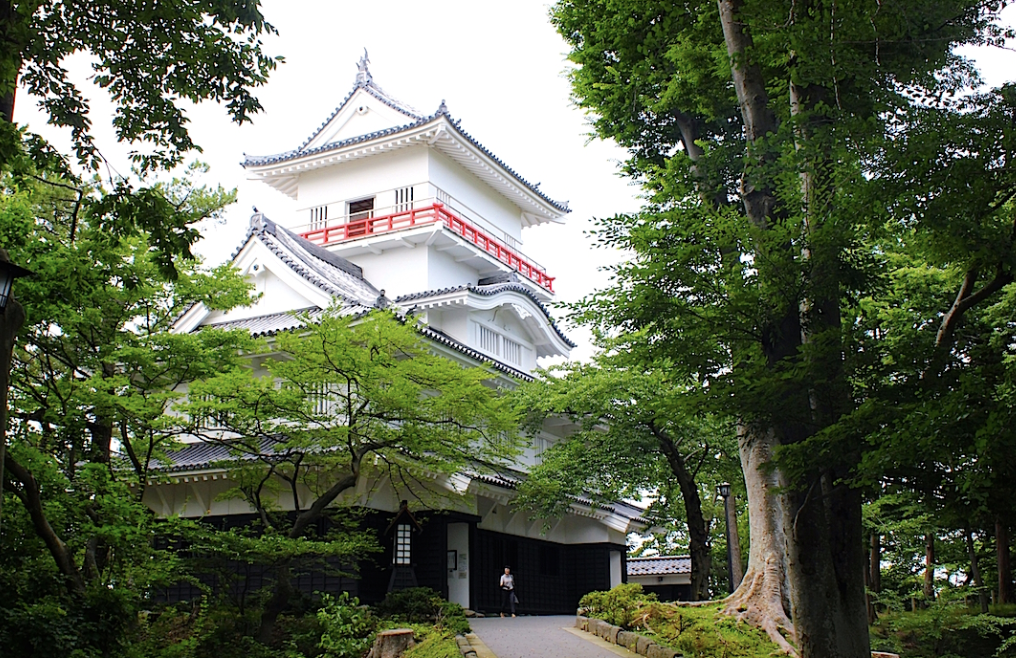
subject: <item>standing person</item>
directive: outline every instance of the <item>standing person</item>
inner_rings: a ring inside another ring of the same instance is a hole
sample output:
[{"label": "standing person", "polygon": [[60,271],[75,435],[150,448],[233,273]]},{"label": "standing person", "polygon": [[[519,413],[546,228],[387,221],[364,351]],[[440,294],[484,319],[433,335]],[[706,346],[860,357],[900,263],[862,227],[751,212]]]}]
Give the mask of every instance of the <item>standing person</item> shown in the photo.
[{"label": "standing person", "polygon": [[506,607],[510,608],[511,616],[516,618],[515,609],[515,605],[516,599],[514,593],[515,586],[514,583],[514,578],[510,571],[510,569],[507,565],[504,569],[504,573],[500,578],[500,586],[502,591],[501,604],[501,617],[505,618],[505,611]]}]

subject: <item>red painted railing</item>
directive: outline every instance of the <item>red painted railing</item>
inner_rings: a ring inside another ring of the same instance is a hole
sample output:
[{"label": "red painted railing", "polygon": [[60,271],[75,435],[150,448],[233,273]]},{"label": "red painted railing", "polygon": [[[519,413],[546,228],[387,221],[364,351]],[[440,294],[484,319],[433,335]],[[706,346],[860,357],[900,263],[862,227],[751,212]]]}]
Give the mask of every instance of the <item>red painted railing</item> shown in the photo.
[{"label": "red painted railing", "polygon": [[358,238],[441,222],[450,230],[517,271],[552,293],[554,277],[550,277],[543,269],[533,264],[513,249],[446,209],[443,203],[436,202],[431,205],[374,217],[355,220],[342,224],[304,232],[299,235],[312,242],[322,246]]}]

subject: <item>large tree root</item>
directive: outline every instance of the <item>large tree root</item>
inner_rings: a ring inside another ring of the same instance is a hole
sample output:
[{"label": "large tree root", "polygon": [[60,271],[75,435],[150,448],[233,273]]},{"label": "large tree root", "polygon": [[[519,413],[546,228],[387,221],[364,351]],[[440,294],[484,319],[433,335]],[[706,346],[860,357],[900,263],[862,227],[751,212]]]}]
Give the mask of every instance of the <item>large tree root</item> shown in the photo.
[{"label": "large tree root", "polygon": [[750,568],[736,591],[723,601],[723,611],[750,625],[764,630],[773,642],[789,655],[795,657],[799,655],[797,650],[786,638],[795,636],[793,624],[787,612],[789,606],[783,594],[784,590],[781,566],[775,558],[769,560],[760,568]]}]

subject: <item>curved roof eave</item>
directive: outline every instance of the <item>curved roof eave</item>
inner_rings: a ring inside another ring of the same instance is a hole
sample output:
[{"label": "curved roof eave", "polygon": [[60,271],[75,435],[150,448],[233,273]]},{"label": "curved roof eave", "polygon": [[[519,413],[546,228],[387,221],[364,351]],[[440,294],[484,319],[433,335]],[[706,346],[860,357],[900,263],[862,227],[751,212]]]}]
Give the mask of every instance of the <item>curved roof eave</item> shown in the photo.
[{"label": "curved roof eave", "polygon": [[411,307],[420,305],[425,300],[458,293],[471,293],[486,297],[492,297],[504,292],[512,292],[521,294],[539,310],[546,319],[548,324],[559,339],[570,348],[574,348],[578,345],[565,335],[541,300],[529,288],[522,284],[511,281],[489,285],[465,284],[465,285],[426,291],[399,296],[394,300],[398,304]]},{"label": "curved roof eave", "polygon": [[[523,197],[528,197],[530,204],[541,208],[551,221],[559,221],[560,217],[570,212],[568,203],[555,200],[524,178],[461,128],[461,121],[453,120],[446,110],[442,109],[431,115],[407,124],[374,132],[309,149],[303,147],[287,152],[264,156],[245,156],[242,166],[249,170],[261,170],[263,181],[270,177],[291,176],[292,172],[280,171],[296,166],[307,170],[338,163],[338,161],[326,161],[324,157],[345,150],[355,150],[354,147],[376,147],[395,138],[404,138],[406,134],[416,130],[423,132],[438,126],[447,128],[447,134],[456,136],[463,146],[472,152],[473,156],[483,161],[492,169],[502,171],[507,182],[511,180],[518,184]],[[509,183],[506,187],[515,187]],[[273,174],[272,169],[279,170]]]}]

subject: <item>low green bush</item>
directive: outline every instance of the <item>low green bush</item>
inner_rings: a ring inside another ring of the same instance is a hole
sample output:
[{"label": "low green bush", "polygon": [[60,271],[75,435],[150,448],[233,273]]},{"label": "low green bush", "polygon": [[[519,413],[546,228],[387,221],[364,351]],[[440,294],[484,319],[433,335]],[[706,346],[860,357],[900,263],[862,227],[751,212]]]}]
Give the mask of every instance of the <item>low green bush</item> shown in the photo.
[{"label": "low green bush", "polygon": [[981,614],[976,608],[968,607],[960,601],[937,600],[924,609],[913,611],[901,611],[883,612],[871,629],[871,644],[873,649],[900,653],[910,658],[1016,658],[1016,606],[992,606],[989,614]]},{"label": "low green bush", "polygon": [[585,610],[587,615],[606,621],[611,624],[630,630],[638,610],[648,604],[657,600],[656,594],[644,592],[641,585],[636,583],[629,583],[616,586],[608,591],[591,592],[582,597],[579,606]]},{"label": "low green bush", "polygon": [[400,621],[432,624],[440,629],[445,629],[453,634],[463,634],[469,632],[470,628],[463,609],[460,605],[446,601],[439,593],[428,588],[418,587],[389,593],[384,600],[375,607],[376,614],[380,617],[389,618]]},{"label": "low green bush", "polygon": [[319,647],[322,651],[323,658],[361,658],[373,642],[374,634],[378,624],[377,620],[367,607],[361,606],[357,598],[349,596],[348,592],[343,592],[338,598],[327,594],[322,595],[322,604],[317,613],[317,619],[322,631]]}]

